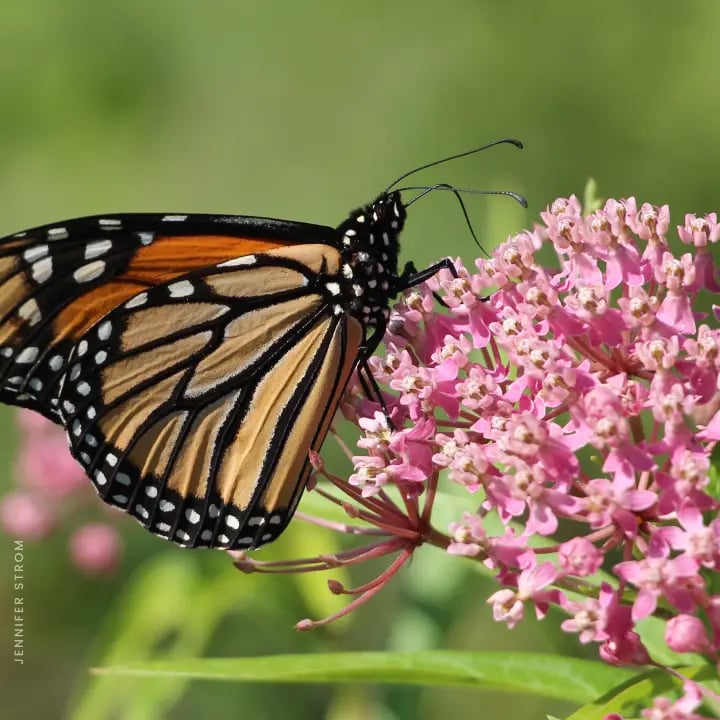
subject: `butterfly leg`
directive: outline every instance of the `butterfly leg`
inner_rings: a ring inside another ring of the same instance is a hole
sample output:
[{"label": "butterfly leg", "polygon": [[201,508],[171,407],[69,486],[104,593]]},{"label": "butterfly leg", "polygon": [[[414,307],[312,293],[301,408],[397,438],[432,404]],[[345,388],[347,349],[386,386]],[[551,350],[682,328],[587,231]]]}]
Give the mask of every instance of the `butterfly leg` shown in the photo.
[{"label": "butterfly leg", "polygon": [[[439,272],[444,269],[449,270],[453,277],[458,278],[459,274],[452,261],[448,257],[422,271],[418,271],[412,262],[407,263],[403,272],[399,279],[401,283],[397,291],[401,292],[422,283]],[[437,302],[446,307],[447,306],[438,293],[433,291],[433,295]]]},{"label": "butterfly leg", "polygon": [[378,402],[387,421],[389,427],[394,430],[397,429],[391,420],[388,408],[381,390],[366,360],[361,360],[357,367],[358,377],[364,392],[368,399]]}]

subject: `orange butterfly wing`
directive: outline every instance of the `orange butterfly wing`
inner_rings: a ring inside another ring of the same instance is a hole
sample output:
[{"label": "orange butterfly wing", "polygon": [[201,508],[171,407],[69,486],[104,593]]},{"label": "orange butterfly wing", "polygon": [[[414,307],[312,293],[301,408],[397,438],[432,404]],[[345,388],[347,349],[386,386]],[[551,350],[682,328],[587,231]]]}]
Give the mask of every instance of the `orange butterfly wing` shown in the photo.
[{"label": "orange butterfly wing", "polygon": [[334,315],[315,278],[340,272],[340,253],[329,244],[337,235],[327,227],[243,217],[130,215],[111,218],[87,218],[35,229],[0,241],[0,399],[39,411],[66,426],[72,453],[82,463],[104,500],[129,512],[153,532],[188,546],[255,547],[277,537],[290,519],[309,475],[308,449],[319,450],[364,341],[363,327],[353,317]]},{"label": "orange butterfly wing", "polygon": [[59,382],[66,368],[68,355],[76,341],[106,314],[140,292],[192,270],[263,250],[306,242],[330,242],[333,237],[333,229],[322,226],[238,216],[137,214],[88,217],[40,227],[0,239],[0,401],[29,407],[58,422],[57,395]]}]

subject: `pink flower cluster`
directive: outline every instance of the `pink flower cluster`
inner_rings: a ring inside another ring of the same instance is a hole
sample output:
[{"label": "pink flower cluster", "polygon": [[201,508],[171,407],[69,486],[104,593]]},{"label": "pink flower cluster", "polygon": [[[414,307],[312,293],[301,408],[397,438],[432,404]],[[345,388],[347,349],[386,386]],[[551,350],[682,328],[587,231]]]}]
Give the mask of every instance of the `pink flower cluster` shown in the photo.
[{"label": "pink flower cluster", "polygon": [[[356,389],[345,410],[365,432],[348,482],[317,468],[352,502],[327,492],[328,497],[391,538],[333,560],[346,563],[396,550],[408,554],[423,541],[444,546],[450,554],[473,558],[493,569],[502,588],[489,598],[496,619],[513,627],[529,607],[542,617],[550,605],[560,606],[569,616],[561,627],[584,643],[595,642],[609,663],[650,663],[634,623],[653,614],[667,620],[667,643],[673,650],[701,652],[717,663],[720,646],[720,596],[712,591],[709,576],[720,568],[720,528],[717,481],[712,482],[710,455],[720,435],[720,329],[710,306],[720,287],[711,247],[720,237],[716,215],[688,216],[678,230],[680,253],[673,251],[667,237],[670,226],[669,208],[613,200],[585,216],[576,197],[556,200],[542,216],[543,224],[509,239],[471,271],[456,260],[457,276],[447,270],[407,294],[392,311],[384,356],[369,360],[391,418]],[[439,483],[457,483],[468,491],[468,511],[443,534],[431,527],[431,513]],[[489,535],[483,520],[490,513],[502,520],[503,534]],[[351,590],[353,606],[378,585]],[[558,259],[553,269],[543,260],[553,249]],[[559,528],[568,542],[552,540]],[[447,308],[439,309],[434,296],[439,296]]]},{"label": "pink flower cluster", "polygon": [[[20,409],[17,413],[18,426],[22,435],[15,472],[17,487],[0,498],[0,527],[13,538],[34,541],[42,539],[57,531],[62,522],[86,504],[91,504],[94,512],[98,507],[83,469],[70,455],[64,433],[61,428],[35,412]],[[71,559],[77,568],[89,574],[102,574],[113,570],[119,562],[123,545],[114,527],[105,522],[91,521],[74,531],[69,540],[68,548]]]}]

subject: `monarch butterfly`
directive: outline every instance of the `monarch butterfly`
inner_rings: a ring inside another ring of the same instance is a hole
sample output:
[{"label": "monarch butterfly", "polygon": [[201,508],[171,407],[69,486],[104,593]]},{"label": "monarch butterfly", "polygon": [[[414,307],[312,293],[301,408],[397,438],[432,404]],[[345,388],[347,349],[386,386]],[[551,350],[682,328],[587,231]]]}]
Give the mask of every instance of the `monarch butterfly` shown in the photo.
[{"label": "monarch butterfly", "polygon": [[123,214],[86,217],[38,227],[0,239],[0,401],[33,409],[65,427],[72,455],[81,463],[103,501],[130,513],[150,531],[184,546],[251,550],[277,538],[290,521],[310,474],[309,450],[319,450],[353,370],[364,365],[383,337],[392,297],[450,265],[446,260],[417,273],[411,263],[398,273],[398,238],[407,216],[397,181],[371,203],[351,213],[337,228],[268,218],[190,214]]}]

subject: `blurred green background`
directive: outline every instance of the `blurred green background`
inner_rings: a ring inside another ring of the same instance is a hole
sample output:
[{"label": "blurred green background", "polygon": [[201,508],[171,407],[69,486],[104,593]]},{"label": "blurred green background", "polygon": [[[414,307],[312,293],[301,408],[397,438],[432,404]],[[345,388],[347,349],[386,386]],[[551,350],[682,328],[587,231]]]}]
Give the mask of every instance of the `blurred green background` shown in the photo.
[{"label": "blurred green background", "polygon": [[[284,217],[333,225],[407,169],[503,136],[519,137],[527,149],[501,148],[424,173],[418,181],[518,190],[529,198],[528,212],[504,198],[472,198],[467,202],[476,230],[488,248],[525,226],[556,196],[581,192],[589,175],[597,179],[602,196],[637,196],[639,201],[670,204],[676,223],[688,212],[717,211],[717,158],[720,145],[717,41],[720,3],[462,1],[279,2],[156,0],[92,3],[79,0],[27,0],[0,8],[0,234],[73,216],[112,211],[220,212]],[[347,622],[308,635],[291,629],[300,617],[317,617],[338,606],[324,588],[325,578],[265,578],[238,574],[220,553],[182,551],[155,539],[130,520],[121,525],[127,544],[122,570],[109,580],[87,580],[69,565],[66,530],[37,545],[25,545],[26,663],[11,663],[12,540],[2,536],[0,692],[2,718],[61,718],[72,708],[72,718],[181,719],[200,717],[372,719],[510,717],[520,720],[570,712],[567,705],[474,692],[393,687],[281,686],[90,681],[86,668],[117,658],[141,658],[158,646],[170,654],[237,655],[371,649],[534,649],[578,653],[573,640],[529,622],[513,633],[493,624],[485,600],[492,586],[463,563],[423,548],[401,579]],[[471,259],[477,253],[453,198],[437,193],[413,207],[404,235],[404,255],[420,267],[449,253]],[[298,523],[264,555],[286,558],[332,550],[328,537]],[[15,442],[11,413],[1,412],[0,489],[10,486]]]}]

